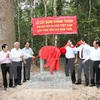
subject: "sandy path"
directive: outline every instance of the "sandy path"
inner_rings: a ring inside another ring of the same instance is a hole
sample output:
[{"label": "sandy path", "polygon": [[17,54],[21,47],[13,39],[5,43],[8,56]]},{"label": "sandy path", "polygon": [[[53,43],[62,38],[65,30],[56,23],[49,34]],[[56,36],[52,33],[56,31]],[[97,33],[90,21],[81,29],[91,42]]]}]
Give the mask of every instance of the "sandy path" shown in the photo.
[{"label": "sandy path", "polygon": [[[100,89],[98,89],[95,87],[86,87],[82,84],[83,85],[73,85],[73,89],[71,90],[58,90],[60,89],[54,90],[37,90],[29,88],[26,87],[26,83],[22,83],[24,84],[20,86],[18,86],[15,88],[8,88],[8,90],[6,91],[3,90],[3,88],[0,88],[0,100],[100,100]],[[1,79],[1,75],[0,77]],[[37,71],[37,68],[36,69]],[[39,72],[39,69],[38,70]]]},{"label": "sandy path", "polygon": [[15,88],[8,88],[8,90],[7,91],[1,90],[0,93],[0,100],[58,100],[56,99],[61,100],[100,100],[100,89],[98,89],[95,87],[86,87],[82,85],[73,85],[73,89],[71,90],[58,90],[60,89],[56,90],[38,90],[30,89],[26,88],[26,83],[22,83],[24,84],[22,86],[18,86]]}]

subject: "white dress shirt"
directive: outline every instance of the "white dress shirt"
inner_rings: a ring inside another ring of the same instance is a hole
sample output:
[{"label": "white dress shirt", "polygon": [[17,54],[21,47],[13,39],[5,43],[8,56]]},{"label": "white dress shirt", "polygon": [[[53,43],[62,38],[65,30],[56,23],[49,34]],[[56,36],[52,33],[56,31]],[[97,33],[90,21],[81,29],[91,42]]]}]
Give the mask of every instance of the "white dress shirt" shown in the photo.
[{"label": "white dress shirt", "polygon": [[90,48],[84,48],[90,50],[90,55],[87,56],[86,60],[91,59],[93,61],[100,61],[100,47],[97,48],[97,49],[93,47],[88,47]]},{"label": "white dress shirt", "polygon": [[[84,44],[81,45],[74,50],[79,51],[79,58],[84,59],[86,59],[89,54],[90,56],[90,51],[88,49],[84,49],[87,48],[91,47],[87,44],[82,45]],[[83,57],[81,57],[81,52],[83,48]]]},{"label": "white dress shirt", "polygon": [[19,57],[26,55],[24,56],[33,57],[30,55],[25,53],[20,49],[16,50],[18,49],[14,48],[11,50],[11,60],[15,62],[18,62],[22,61],[22,58]]},{"label": "white dress shirt", "polygon": [[[24,52],[32,56],[34,54],[32,49],[31,48],[27,48],[25,47],[21,50]],[[26,59],[30,58],[28,56],[24,55],[24,58]]]},{"label": "white dress shirt", "polygon": [[66,49],[67,53],[66,51],[65,57],[69,59],[71,58],[75,58],[75,54],[77,54],[77,51],[74,50],[76,49],[69,46],[67,46]]},{"label": "white dress shirt", "polygon": [[5,52],[2,50],[0,53],[0,64],[7,63],[11,63],[11,59],[6,57],[7,54],[11,55],[10,54],[10,52],[9,51]]}]

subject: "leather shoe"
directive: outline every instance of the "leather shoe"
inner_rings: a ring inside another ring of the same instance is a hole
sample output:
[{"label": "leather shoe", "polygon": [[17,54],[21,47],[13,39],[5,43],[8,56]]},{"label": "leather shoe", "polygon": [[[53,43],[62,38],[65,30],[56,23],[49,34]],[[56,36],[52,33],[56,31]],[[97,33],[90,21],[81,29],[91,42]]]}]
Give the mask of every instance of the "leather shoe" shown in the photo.
[{"label": "leather shoe", "polygon": [[88,86],[92,87],[95,86],[95,85],[96,84],[92,83]]},{"label": "leather shoe", "polygon": [[89,84],[90,83],[85,83],[85,86],[88,86]]},{"label": "leather shoe", "polygon": [[4,87],[5,92],[7,89],[7,87]]},{"label": "leather shoe", "polygon": [[99,84],[98,84],[96,86],[99,90]]},{"label": "leather shoe", "polygon": [[14,88],[18,85],[16,83],[14,86],[11,87]]},{"label": "leather shoe", "polygon": [[79,82],[74,83],[77,85],[81,84],[81,82],[77,81]]},{"label": "leather shoe", "polygon": [[11,85],[9,85],[9,87],[14,87]]},{"label": "leather shoe", "polygon": [[18,85],[22,85],[22,83],[18,83]]},{"label": "leather shoe", "polygon": [[23,80],[23,82],[26,82],[26,80]]},{"label": "leather shoe", "polygon": [[75,84],[75,81],[72,81],[73,84]]}]

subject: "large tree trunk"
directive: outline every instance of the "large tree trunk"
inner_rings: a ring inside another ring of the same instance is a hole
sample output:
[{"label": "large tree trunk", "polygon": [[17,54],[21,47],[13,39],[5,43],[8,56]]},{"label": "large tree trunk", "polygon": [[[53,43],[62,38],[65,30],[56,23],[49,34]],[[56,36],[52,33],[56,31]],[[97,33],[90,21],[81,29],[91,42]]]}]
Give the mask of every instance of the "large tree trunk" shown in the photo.
[{"label": "large tree trunk", "polygon": [[14,1],[12,0],[0,0],[0,51],[1,49],[1,45],[4,43],[8,44],[10,50],[12,48],[15,41],[15,36],[14,21]]}]

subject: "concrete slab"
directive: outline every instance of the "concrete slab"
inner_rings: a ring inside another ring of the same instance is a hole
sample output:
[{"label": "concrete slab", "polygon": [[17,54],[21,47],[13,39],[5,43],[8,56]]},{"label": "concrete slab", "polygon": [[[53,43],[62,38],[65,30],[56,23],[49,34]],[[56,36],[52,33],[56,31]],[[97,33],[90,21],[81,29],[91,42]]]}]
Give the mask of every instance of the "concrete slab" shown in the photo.
[{"label": "concrete slab", "polygon": [[48,72],[45,72],[41,73],[35,73],[32,77],[31,75],[31,79],[27,82],[26,86],[27,88],[40,89],[72,89],[72,85],[71,78],[70,77],[66,77],[64,73],[65,72],[54,72],[54,74],[52,75]]}]

